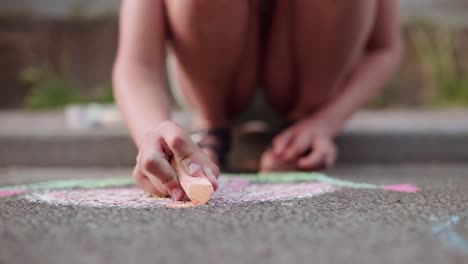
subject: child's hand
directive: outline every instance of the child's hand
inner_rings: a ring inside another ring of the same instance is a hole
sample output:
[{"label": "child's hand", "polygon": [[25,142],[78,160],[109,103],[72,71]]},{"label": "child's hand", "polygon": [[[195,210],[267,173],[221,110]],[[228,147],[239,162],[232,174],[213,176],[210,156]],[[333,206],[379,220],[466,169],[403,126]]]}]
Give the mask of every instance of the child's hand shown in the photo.
[{"label": "child's hand", "polygon": [[[318,117],[313,116],[301,120],[275,137],[273,140],[273,146],[272,151],[275,156],[284,161],[293,161],[298,168],[311,170],[322,168],[322,167],[329,168],[334,165],[337,157],[337,149],[333,139],[333,135],[329,130],[324,122]],[[305,157],[303,153],[307,153]]]},{"label": "child's hand", "polygon": [[169,195],[175,200],[180,200],[186,195],[179,183],[178,177],[180,170],[184,170],[188,175],[197,176],[205,176],[212,184],[214,189],[217,190],[217,180],[219,176],[219,169],[192,141],[187,133],[177,125],[170,121],[164,121],[157,128],[147,132],[142,141],[139,145],[140,149],[137,158],[137,163],[133,172],[133,175],[140,187],[146,192],[160,197]]}]

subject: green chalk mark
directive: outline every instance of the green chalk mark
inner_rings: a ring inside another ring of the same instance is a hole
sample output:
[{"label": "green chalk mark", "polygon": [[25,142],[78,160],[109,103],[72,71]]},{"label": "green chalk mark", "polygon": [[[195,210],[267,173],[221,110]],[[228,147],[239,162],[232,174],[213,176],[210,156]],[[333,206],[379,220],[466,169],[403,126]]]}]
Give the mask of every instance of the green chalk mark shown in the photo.
[{"label": "green chalk mark", "polygon": [[34,189],[32,190],[41,189],[59,189],[78,188],[89,189],[109,187],[116,187],[129,186],[134,184],[134,180],[129,177],[127,178],[116,178],[94,179],[75,179],[54,181],[38,183],[23,185],[10,186],[6,187],[1,187],[0,190],[23,189]]},{"label": "green chalk mark", "polygon": [[[228,174],[223,174],[224,176],[231,177],[239,177],[247,179],[251,183],[271,183],[275,184],[282,183],[310,182],[312,181],[331,184],[332,185],[352,188],[371,189],[378,189],[383,187],[378,185],[363,183],[358,183],[332,178],[322,173],[312,172],[286,172],[284,173],[266,173],[258,174],[254,173]],[[77,179],[63,180],[12,186],[4,187],[0,187],[0,190],[25,189],[36,190],[63,189],[79,188],[84,189],[91,189],[111,187],[117,187],[134,186],[135,184],[134,179],[130,177],[126,178],[120,177],[118,178],[90,179]]]},{"label": "green chalk mark", "polygon": [[248,179],[252,183],[290,183],[301,182],[314,181],[318,181],[323,174],[319,173],[305,173],[287,172],[285,173],[266,173],[258,174],[254,173],[246,174],[234,174],[231,176],[236,176]]},{"label": "green chalk mark", "polygon": [[329,177],[323,174],[319,177],[318,181],[324,183],[328,183],[336,186],[340,186],[352,188],[367,189],[379,189],[382,187],[379,185],[364,183],[357,183],[349,181],[342,180]]},{"label": "green chalk mark", "polygon": [[312,172],[286,172],[284,173],[276,173],[254,174],[256,173],[248,174],[232,174],[229,176],[239,176],[247,179],[253,183],[288,183],[301,182],[314,181],[324,183],[328,183],[337,186],[366,189],[378,189],[382,186],[372,184],[362,183],[358,183],[332,178],[322,173]]}]

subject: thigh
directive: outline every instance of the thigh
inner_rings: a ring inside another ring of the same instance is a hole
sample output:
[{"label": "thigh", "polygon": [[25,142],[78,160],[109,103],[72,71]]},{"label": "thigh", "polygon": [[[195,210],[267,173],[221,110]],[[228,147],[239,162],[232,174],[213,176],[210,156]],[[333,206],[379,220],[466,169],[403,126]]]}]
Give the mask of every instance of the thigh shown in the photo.
[{"label": "thigh", "polygon": [[200,71],[216,72],[215,76],[219,76],[218,79],[225,79],[227,74],[222,74],[223,72],[230,73],[237,64],[240,58],[248,29],[249,0],[230,1],[222,0],[165,0],[166,12],[166,16],[168,23],[168,33],[170,42],[170,46],[177,60],[186,71],[197,73]]},{"label": "thigh", "polygon": [[289,116],[298,109],[306,111],[316,109],[335,93],[339,91],[340,86],[352,70],[358,60],[362,55],[374,22],[376,4],[375,0],[331,1],[325,0],[314,1],[306,0],[277,0],[273,15],[271,27],[265,47],[266,52],[263,61],[262,82],[263,82],[267,99],[274,109],[285,115]]},{"label": "thigh", "polygon": [[[247,51],[251,45],[249,37],[251,29],[252,0],[165,0],[169,47],[174,59],[171,65],[171,72],[177,86],[194,110],[206,119],[213,120],[224,120],[236,105],[239,97],[245,97],[248,92],[246,83],[250,83],[251,70],[240,70],[246,57],[252,57],[252,51]],[[239,75],[249,75],[238,82]],[[237,92],[237,87],[242,85],[242,89]]]},{"label": "thigh", "polygon": [[376,0],[368,0],[338,1],[321,0],[317,1],[301,0],[294,0],[294,45],[294,57],[297,63],[298,92],[295,106],[305,108],[305,104],[316,105],[323,103],[338,90],[352,71],[363,54],[375,20],[376,8]]}]

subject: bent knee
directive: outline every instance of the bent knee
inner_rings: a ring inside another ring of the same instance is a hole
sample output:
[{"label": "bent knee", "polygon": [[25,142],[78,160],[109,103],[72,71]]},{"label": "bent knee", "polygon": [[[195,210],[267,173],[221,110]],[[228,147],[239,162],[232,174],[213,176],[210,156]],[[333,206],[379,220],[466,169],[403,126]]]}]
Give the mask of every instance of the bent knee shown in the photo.
[{"label": "bent knee", "polygon": [[236,23],[246,18],[248,7],[248,0],[240,0],[236,1],[228,0],[166,0],[165,2],[171,22],[183,22],[184,25],[192,28],[195,27],[200,27],[200,25],[206,25],[207,27],[224,26],[229,26],[221,23],[217,25],[216,21],[222,21]]}]

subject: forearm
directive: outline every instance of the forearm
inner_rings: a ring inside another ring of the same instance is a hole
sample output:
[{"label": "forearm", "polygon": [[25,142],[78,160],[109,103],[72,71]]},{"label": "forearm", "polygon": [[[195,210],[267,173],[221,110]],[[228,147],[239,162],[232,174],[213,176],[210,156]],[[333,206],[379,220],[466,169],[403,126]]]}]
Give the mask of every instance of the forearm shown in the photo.
[{"label": "forearm", "polygon": [[339,132],[346,121],[352,114],[365,105],[381,91],[385,84],[390,78],[399,64],[401,53],[401,47],[396,47],[391,49],[374,51],[368,52],[358,64],[350,76],[345,83],[340,92],[330,100],[326,106],[319,114],[327,124],[331,134],[335,135]]},{"label": "forearm", "polygon": [[171,102],[166,90],[164,78],[150,68],[143,65],[136,65],[117,63],[114,69],[114,93],[116,101],[122,114],[131,135],[135,143],[139,146],[145,133],[156,126],[163,121],[170,119],[171,109]]}]

